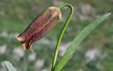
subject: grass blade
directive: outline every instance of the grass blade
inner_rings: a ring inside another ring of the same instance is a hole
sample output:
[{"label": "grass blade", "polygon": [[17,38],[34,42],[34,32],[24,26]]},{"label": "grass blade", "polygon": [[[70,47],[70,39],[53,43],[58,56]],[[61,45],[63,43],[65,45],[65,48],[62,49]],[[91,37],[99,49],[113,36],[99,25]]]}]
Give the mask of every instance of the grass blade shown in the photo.
[{"label": "grass blade", "polygon": [[72,55],[73,53],[83,40],[92,30],[96,27],[104,20],[112,13],[108,13],[104,15],[97,19],[92,22],[81,31],[74,39],[68,48],[66,52],[62,58],[59,63],[54,70],[55,71],[60,71],[68,61]]},{"label": "grass blade", "polygon": [[13,66],[9,61],[4,61],[4,62],[6,66],[9,71],[16,71],[16,70]]}]

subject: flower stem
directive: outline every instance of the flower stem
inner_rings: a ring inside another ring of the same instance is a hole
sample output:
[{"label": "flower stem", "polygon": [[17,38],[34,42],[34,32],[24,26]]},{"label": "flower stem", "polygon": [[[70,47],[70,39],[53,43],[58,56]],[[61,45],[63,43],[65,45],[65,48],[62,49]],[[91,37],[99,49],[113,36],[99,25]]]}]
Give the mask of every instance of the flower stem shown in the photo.
[{"label": "flower stem", "polygon": [[64,26],[63,27],[58,40],[55,51],[52,65],[52,71],[54,71],[57,58],[59,48],[61,41],[61,40],[66,29],[68,25],[73,14],[74,10],[72,6],[73,5],[71,5],[67,3],[65,4],[63,4],[58,7],[59,9],[59,10],[66,6],[70,8],[71,10],[69,15],[66,21]]}]

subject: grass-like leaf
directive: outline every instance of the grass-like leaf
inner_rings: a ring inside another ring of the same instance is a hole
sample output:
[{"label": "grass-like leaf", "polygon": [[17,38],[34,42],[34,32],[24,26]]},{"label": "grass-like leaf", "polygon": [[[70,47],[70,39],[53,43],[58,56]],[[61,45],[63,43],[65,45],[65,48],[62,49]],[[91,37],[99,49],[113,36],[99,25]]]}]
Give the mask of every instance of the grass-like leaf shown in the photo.
[{"label": "grass-like leaf", "polygon": [[4,62],[6,66],[9,71],[16,71],[16,70],[13,66],[9,61],[4,61]]},{"label": "grass-like leaf", "polygon": [[68,48],[66,52],[62,58],[59,63],[54,70],[55,71],[60,71],[68,61],[72,55],[73,53],[83,40],[92,30],[96,27],[104,20],[112,13],[108,13],[104,15],[97,19],[92,22],[81,31],[74,39]]}]

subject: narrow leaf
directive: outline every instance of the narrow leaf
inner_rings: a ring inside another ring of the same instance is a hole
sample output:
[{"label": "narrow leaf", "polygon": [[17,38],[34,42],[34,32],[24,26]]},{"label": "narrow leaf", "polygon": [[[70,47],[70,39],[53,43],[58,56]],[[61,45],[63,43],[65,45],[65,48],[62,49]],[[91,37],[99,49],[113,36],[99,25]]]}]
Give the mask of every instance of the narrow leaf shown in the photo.
[{"label": "narrow leaf", "polygon": [[104,20],[112,13],[108,13],[95,20],[83,29],[74,39],[68,48],[66,52],[62,58],[57,66],[54,71],[60,71],[68,61],[72,55],[73,53],[83,40],[92,30],[96,27]]},{"label": "narrow leaf", "polygon": [[16,70],[13,66],[9,61],[4,61],[4,62],[6,66],[9,71],[16,71]]}]

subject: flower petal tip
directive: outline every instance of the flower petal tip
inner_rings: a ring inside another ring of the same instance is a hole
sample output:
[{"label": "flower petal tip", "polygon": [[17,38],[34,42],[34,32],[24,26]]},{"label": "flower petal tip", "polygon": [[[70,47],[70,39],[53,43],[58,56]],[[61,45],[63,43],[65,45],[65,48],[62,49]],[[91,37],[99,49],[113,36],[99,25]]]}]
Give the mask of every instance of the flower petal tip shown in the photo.
[{"label": "flower petal tip", "polygon": [[26,47],[24,43],[21,43],[22,47],[26,50]]},{"label": "flower petal tip", "polygon": [[18,37],[17,39],[16,37],[15,39],[19,41]]},{"label": "flower petal tip", "polygon": [[15,38],[19,41],[21,41],[23,40],[19,37]]},{"label": "flower petal tip", "polygon": [[30,48],[31,52],[35,52],[31,49]]}]

